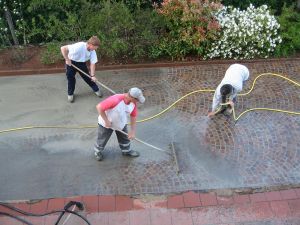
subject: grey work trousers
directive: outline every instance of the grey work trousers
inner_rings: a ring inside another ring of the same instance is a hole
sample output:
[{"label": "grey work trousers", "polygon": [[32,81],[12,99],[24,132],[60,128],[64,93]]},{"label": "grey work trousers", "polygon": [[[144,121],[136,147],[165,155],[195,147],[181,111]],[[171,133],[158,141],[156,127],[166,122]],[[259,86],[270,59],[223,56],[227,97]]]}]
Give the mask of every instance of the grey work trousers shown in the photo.
[{"label": "grey work trousers", "polygon": [[[98,151],[103,151],[106,145],[114,130],[109,128],[106,128],[99,124],[98,125],[98,134],[96,142],[96,147]],[[129,152],[131,151],[130,146],[130,140],[127,135],[124,134],[116,130],[116,134],[118,141],[120,149],[125,153],[125,152]],[[128,129],[126,124],[125,126],[122,131],[123,131],[126,133],[128,133]]]}]

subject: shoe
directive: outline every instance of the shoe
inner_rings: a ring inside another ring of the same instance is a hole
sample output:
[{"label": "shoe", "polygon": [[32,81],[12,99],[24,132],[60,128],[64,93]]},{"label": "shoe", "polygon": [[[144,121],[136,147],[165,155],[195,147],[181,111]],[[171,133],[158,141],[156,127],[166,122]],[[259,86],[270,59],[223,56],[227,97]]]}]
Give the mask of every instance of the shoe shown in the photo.
[{"label": "shoe", "polygon": [[124,156],[133,157],[139,157],[140,155],[141,154],[137,151],[132,150],[128,152],[122,152],[123,157]]},{"label": "shoe", "polygon": [[102,161],[104,157],[102,153],[100,152],[96,152],[94,153],[95,155],[96,160],[101,161]]},{"label": "shoe", "polygon": [[97,146],[95,144],[94,149],[95,158],[99,161],[102,161],[104,157],[103,155]]},{"label": "shoe", "polygon": [[75,102],[74,101],[74,96],[72,95],[68,95],[68,101],[71,103]]},{"label": "shoe", "polygon": [[103,95],[101,91],[101,90],[96,91],[98,92],[94,92],[97,96],[101,98]]}]

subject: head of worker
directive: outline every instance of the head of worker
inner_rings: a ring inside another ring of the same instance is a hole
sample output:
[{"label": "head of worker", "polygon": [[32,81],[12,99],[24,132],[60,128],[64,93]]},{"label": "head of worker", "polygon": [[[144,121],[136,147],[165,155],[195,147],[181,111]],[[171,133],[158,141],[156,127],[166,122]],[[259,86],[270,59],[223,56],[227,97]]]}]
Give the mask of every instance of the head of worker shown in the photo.
[{"label": "head of worker", "polygon": [[145,97],[143,95],[142,90],[136,87],[132,87],[134,88],[131,88],[128,92],[126,96],[130,102],[134,102],[135,103],[139,102],[140,103],[144,103],[145,101]]},{"label": "head of worker", "polygon": [[228,84],[223,85],[220,89],[220,91],[222,98],[222,103],[226,103],[226,99],[233,93],[233,89],[232,85]]},{"label": "head of worker", "polygon": [[92,36],[87,42],[87,50],[90,51],[96,50],[100,45],[100,41],[98,37],[96,36]]}]

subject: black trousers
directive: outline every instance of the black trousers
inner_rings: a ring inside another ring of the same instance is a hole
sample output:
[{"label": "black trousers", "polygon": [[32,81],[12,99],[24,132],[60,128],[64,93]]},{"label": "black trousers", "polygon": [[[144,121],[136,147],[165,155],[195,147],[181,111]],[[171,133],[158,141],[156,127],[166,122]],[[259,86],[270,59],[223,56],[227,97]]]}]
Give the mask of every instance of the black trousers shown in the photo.
[{"label": "black trousers", "polygon": [[[95,92],[99,91],[99,88],[96,83],[92,81],[92,80],[81,72],[76,70],[73,66],[70,66],[66,65],[66,74],[68,82],[68,95],[73,95],[75,90],[76,79],[75,76],[78,71],[79,73],[82,78],[92,89]],[[71,61],[73,65],[74,65],[86,73],[89,74],[89,72],[87,66],[85,62],[81,62]]]}]

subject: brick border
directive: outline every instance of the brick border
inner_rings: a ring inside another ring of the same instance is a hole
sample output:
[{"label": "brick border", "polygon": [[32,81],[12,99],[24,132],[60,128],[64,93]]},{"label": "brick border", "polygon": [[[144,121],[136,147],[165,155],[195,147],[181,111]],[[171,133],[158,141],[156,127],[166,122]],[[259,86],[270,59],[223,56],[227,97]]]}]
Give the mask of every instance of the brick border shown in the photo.
[{"label": "brick border", "polygon": [[[34,213],[50,212],[50,211],[63,209],[64,204],[71,200],[75,201],[79,201],[83,203],[87,213],[124,211],[139,210],[153,208],[181,209],[205,207],[222,207],[239,205],[243,205],[249,207],[264,207],[273,212],[273,214],[278,216],[294,214],[299,216],[300,210],[300,188],[249,194],[235,194],[228,196],[219,195],[215,192],[203,193],[192,191],[167,196],[163,196],[160,200],[146,200],[142,198],[119,195],[99,195],[79,196],[64,198],[43,199],[32,203],[31,201],[25,202],[7,202],[11,205],[29,212]],[[0,211],[9,212],[6,208],[0,205]],[[18,213],[14,213],[15,215],[19,215]]]},{"label": "brick border", "polygon": [[[270,62],[293,61],[299,61],[300,57],[293,58],[277,58],[263,59],[241,60],[205,60],[199,61],[177,62],[156,63],[134,64],[111,65],[102,65],[104,66],[99,65],[96,67],[97,71],[113,70],[130,69],[150,68],[169,67],[176,67],[193,66],[202,65],[221,64],[244,63]],[[26,75],[45,74],[60,73],[64,73],[65,69],[63,67],[57,68],[58,67],[52,68],[37,68],[18,70],[0,70],[0,76],[5,76]]]}]

